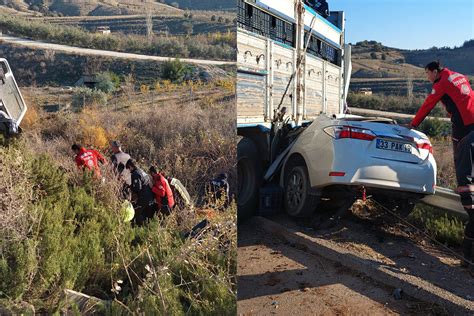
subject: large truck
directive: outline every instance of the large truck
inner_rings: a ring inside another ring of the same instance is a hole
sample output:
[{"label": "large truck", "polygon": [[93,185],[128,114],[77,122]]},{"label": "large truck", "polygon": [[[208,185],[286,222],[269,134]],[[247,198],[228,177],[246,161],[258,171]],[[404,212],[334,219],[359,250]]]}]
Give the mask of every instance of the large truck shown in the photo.
[{"label": "large truck", "polygon": [[345,44],[345,25],[344,12],[331,12],[327,18],[302,0],[238,0],[237,57],[238,68],[237,77],[237,118],[238,134],[243,137],[238,146],[239,195],[238,204],[240,216],[244,217],[257,208],[259,189],[263,179],[263,171],[268,169],[276,157],[275,125],[282,116],[295,126],[301,126],[323,113],[330,114],[339,114],[343,112],[349,84],[351,68],[350,55],[350,46]]},{"label": "large truck", "polygon": [[[367,187],[382,191],[382,196],[410,208],[416,200],[434,192],[436,165],[431,154],[431,145],[424,134],[403,128],[394,121],[381,118],[364,118],[345,114],[351,71],[351,47],[345,43],[345,17],[342,11],[329,11],[326,1],[308,0],[238,0],[237,36],[237,129],[240,139],[238,145],[238,205],[239,219],[245,219],[258,209],[261,188],[271,184],[282,189],[283,206],[288,214],[301,217],[311,215],[315,208],[324,201],[333,201],[332,205],[342,209],[353,202],[354,192],[360,190],[365,197]],[[346,162],[353,156],[353,165]],[[411,180],[414,176],[420,180],[416,183]]]},{"label": "large truck", "polygon": [[20,124],[27,111],[27,107],[16,82],[10,67],[6,59],[0,57],[0,133],[8,137],[11,136],[16,135],[21,132]]}]

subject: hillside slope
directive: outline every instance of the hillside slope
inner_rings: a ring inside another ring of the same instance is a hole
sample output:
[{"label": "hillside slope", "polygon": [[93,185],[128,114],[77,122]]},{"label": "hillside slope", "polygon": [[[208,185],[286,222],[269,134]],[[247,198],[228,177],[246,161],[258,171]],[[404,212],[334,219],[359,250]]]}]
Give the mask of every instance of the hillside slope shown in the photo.
[{"label": "hillside slope", "polygon": [[406,78],[411,77],[416,79],[420,79],[424,78],[424,65],[434,60],[440,60],[443,65],[449,68],[474,77],[474,63],[471,62],[474,58],[474,40],[469,40],[462,47],[454,48],[435,48],[424,50],[402,50],[385,46],[375,41],[365,41],[356,43],[353,47],[352,53],[353,71],[352,77],[357,78]]},{"label": "hillside slope", "polygon": [[138,14],[142,14],[147,11],[157,14],[157,13],[164,14],[180,13],[183,10],[164,3],[156,2],[152,0],[65,0],[4,0],[4,7],[12,8],[20,12],[27,12],[48,15],[80,16],[95,15],[102,15],[106,16],[111,15]]},{"label": "hillside slope", "polygon": [[401,52],[405,57],[407,63],[423,67],[427,63],[434,60],[440,60],[443,65],[449,68],[462,73],[470,75],[474,75],[474,39],[467,43],[462,47],[456,48],[435,48],[426,50],[404,51]]}]

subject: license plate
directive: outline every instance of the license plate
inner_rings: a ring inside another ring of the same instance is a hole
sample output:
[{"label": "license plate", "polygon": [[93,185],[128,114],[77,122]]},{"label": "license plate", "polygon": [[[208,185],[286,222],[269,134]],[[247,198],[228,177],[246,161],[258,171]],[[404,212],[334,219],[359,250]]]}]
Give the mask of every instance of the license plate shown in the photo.
[{"label": "license plate", "polygon": [[412,146],[409,144],[390,141],[380,139],[376,139],[376,148],[384,150],[388,150],[406,153],[411,153],[412,151]]}]

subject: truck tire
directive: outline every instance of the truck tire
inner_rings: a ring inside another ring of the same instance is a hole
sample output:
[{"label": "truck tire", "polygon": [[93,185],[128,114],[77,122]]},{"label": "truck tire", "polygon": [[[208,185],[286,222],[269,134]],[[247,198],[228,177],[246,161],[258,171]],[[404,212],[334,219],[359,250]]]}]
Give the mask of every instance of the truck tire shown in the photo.
[{"label": "truck tire", "polygon": [[310,194],[311,191],[310,182],[306,165],[302,159],[294,159],[289,161],[285,168],[284,181],[284,208],[288,215],[296,217],[310,217],[313,213],[319,201],[319,196]]},{"label": "truck tire", "polygon": [[257,146],[255,144],[250,138],[245,137],[239,141],[237,148],[238,164],[237,163],[238,171],[238,196],[237,200],[238,212],[238,221],[239,223],[254,215],[257,209],[258,205],[259,190],[262,180],[262,167],[258,152]]}]

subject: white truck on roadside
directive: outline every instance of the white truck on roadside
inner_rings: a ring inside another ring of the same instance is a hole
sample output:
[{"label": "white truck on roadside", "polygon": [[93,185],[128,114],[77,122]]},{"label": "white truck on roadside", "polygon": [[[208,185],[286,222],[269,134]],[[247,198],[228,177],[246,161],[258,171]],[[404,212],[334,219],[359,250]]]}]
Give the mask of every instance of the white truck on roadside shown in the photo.
[{"label": "white truck on roadside", "polygon": [[262,207],[261,190],[270,184],[281,189],[282,206],[289,215],[300,217],[310,216],[318,207],[348,208],[358,195],[374,194],[398,208],[410,211],[416,201],[426,195],[433,194],[436,178],[436,166],[428,138],[422,133],[399,126],[392,120],[381,118],[367,118],[346,114],[346,98],[348,93],[351,70],[351,47],[345,43],[345,17],[343,11],[327,12],[327,1],[281,0],[238,0],[237,59],[237,128],[240,138],[238,146],[238,209],[240,219],[244,219]]}]

